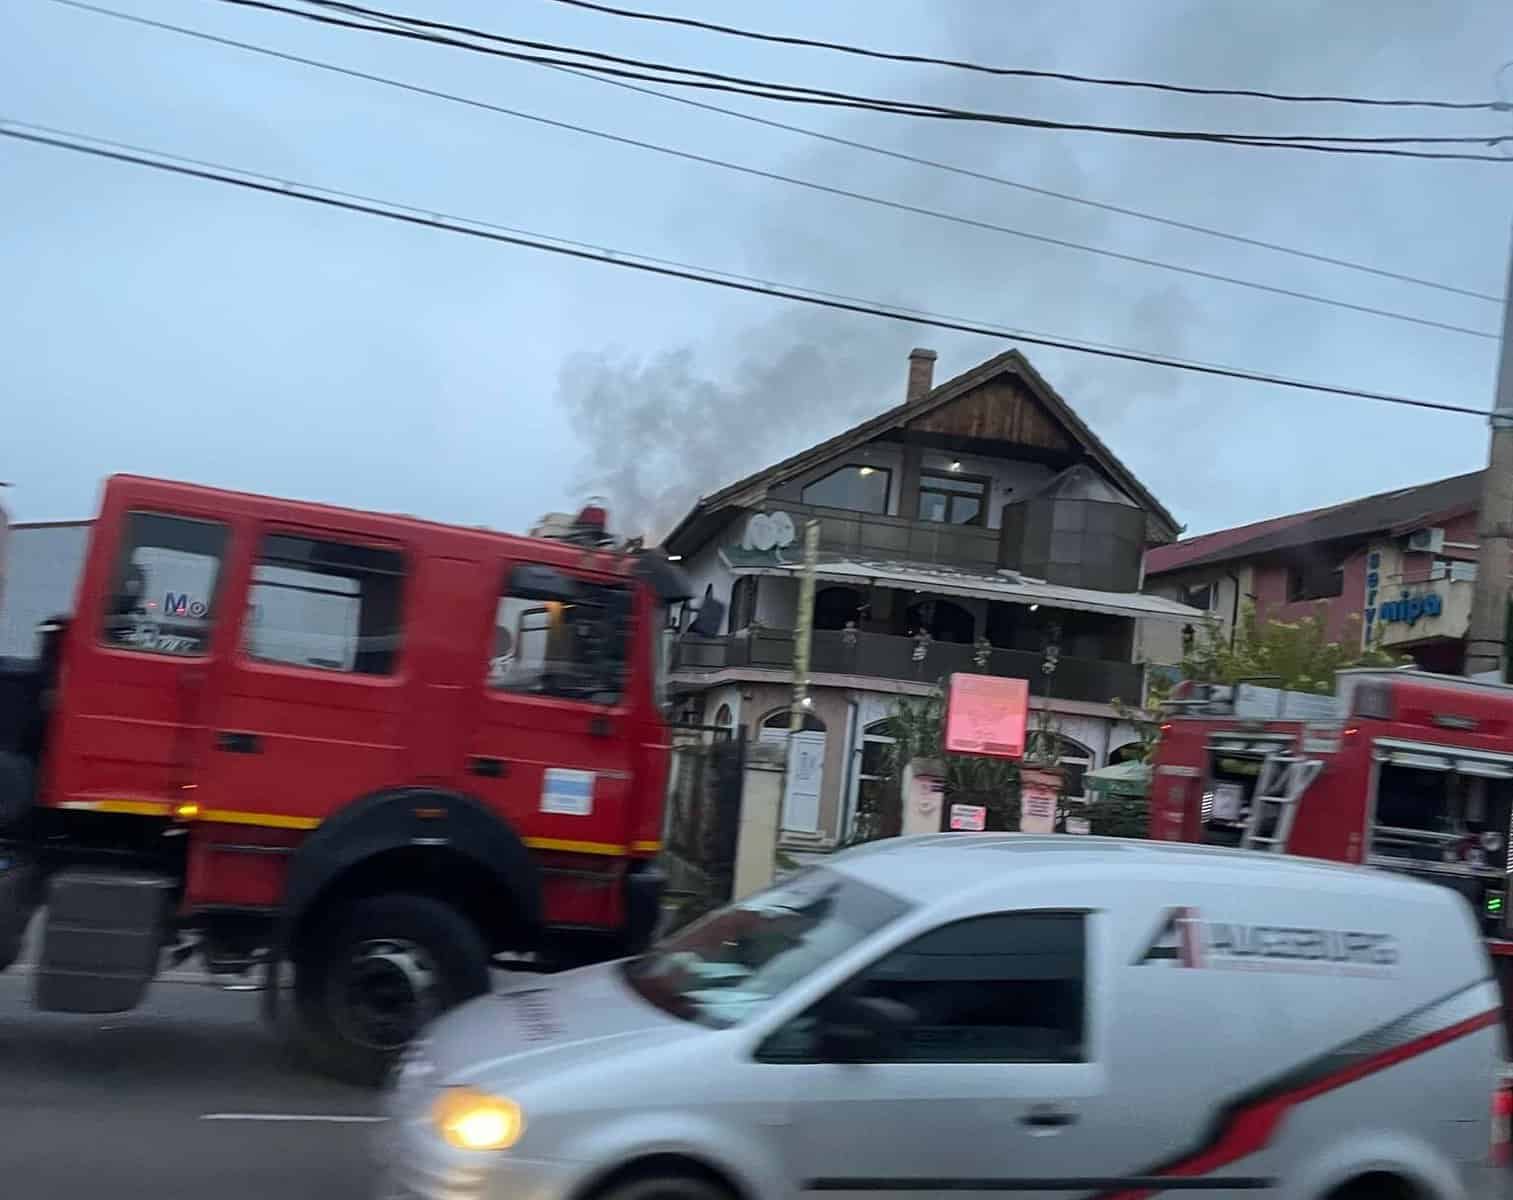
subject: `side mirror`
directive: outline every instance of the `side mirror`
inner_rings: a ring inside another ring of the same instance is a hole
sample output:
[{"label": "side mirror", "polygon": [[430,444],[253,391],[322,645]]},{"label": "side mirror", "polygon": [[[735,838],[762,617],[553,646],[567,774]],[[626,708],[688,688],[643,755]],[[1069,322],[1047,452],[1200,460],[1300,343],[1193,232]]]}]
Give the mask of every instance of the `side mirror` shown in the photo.
[{"label": "side mirror", "polygon": [[818,1035],[820,1056],[824,1061],[853,1063],[879,1060],[888,1055],[902,1032],[915,1022],[916,1014],[908,1006],[899,1002],[876,997],[844,996],[825,1006],[821,1014]]},{"label": "side mirror", "polygon": [[695,616],[689,627],[689,631],[697,636],[710,637],[718,636],[726,609],[725,605],[713,596],[707,594],[702,600]]}]

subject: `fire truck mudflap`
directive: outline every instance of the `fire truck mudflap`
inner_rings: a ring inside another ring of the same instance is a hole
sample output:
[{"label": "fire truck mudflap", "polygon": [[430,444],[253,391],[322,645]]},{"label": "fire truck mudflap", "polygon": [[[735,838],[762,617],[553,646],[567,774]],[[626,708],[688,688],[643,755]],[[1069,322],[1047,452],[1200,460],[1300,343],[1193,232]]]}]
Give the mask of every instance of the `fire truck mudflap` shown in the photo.
[{"label": "fire truck mudflap", "polygon": [[50,879],[42,945],[35,976],[35,1004],[40,1010],[83,1013],[123,1012],[138,1006],[155,974],[163,943],[172,882],[164,877],[140,871],[85,868],[59,872]]},{"label": "fire truck mudflap", "polygon": [[27,926],[36,908],[40,874],[30,862],[13,852],[0,849],[0,970],[10,966],[20,955]]}]

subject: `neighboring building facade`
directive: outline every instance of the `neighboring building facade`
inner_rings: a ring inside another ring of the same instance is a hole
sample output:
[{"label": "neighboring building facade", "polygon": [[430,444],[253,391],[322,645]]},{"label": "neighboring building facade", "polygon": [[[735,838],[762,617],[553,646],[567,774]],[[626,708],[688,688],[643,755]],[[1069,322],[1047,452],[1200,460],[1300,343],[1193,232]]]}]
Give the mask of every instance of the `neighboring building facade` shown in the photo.
[{"label": "neighboring building facade", "polygon": [[728,605],[726,631],[719,638],[677,638],[672,681],[687,717],[770,742],[787,742],[803,530],[811,519],[819,524],[821,550],[813,612],[810,708],[792,751],[783,812],[784,842],[795,848],[826,849],[847,838],[858,809],[874,808],[884,786],[894,713],[901,697],[927,695],[954,671],[1030,679],[1032,706],[1055,712],[1069,774],[1079,791],[1081,771],[1106,764],[1137,737],[1117,716],[1112,701],[1140,702],[1144,676],[1133,658],[1148,624],[1168,624],[1175,639],[1200,613],[1139,591],[1142,550],[1176,536],[1173,518],[1017,352],[1001,355],[942,385],[932,386],[934,353],[916,350],[910,357],[905,404],[700,500],[665,540],[698,585]]},{"label": "neighboring building facade", "polygon": [[[1286,621],[1322,614],[1330,639],[1404,653],[1426,670],[1457,674],[1462,668],[1478,549],[1477,522],[1482,472],[1475,472],[1154,547],[1146,555],[1146,591],[1207,611],[1228,638],[1246,605],[1253,605],[1259,618]],[[1147,662],[1178,662],[1183,648],[1168,626],[1145,646]]]},{"label": "neighboring building facade", "polygon": [[0,549],[4,556],[3,575],[4,586],[0,591],[0,657],[30,658],[39,653],[37,626],[50,618],[70,613],[72,609],[76,585],[83,566],[90,521],[12,523]]}]

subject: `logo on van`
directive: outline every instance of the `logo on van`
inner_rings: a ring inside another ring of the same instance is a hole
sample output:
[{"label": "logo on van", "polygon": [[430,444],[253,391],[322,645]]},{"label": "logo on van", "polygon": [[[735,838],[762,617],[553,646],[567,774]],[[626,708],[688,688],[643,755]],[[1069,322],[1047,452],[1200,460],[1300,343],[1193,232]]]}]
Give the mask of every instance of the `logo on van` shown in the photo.
[{"label": "logo on van", "polygon": [[1394,936],[1386,933],[1204,921],[1195,908],[1183,906],[1167,909],[1154,934],[1134,960],[1134,965],[1165,963],[1191,968],[1270,969],[1317,973],[1374,974],[1397,964],[1398,952]]}]

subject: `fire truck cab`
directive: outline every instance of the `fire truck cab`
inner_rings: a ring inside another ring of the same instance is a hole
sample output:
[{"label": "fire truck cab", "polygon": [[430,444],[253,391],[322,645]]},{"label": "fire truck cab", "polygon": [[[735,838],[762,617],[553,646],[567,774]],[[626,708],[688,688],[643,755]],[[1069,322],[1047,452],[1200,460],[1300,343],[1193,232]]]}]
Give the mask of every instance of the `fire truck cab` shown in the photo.
[{"label": "fire truck cab", "polygon": [[[417,1027],[437,1012],[486,988],[491,958],[514,954],[556,964],[635,951],[650,937],[660,905],[659,847],[669,749],[661,692],[668,607],[691,598],[686,576],[660,555],[610,550],[600,510],[587,510],[570,540],[535,539],[133,477],[108,480],[71,616],[46,626],[40,658],[0,672],[0,968],[15,960],[29,918],[43,910],[34,1001],[50,1011],[99,1012],[134,1008],[160,964],[198,955],[212,973],[262,975],[266,1006],[327,1071],[374,1082]],[[278,1014],[280,966],[293,967],[292,1001]],[[699,623],[720,620],[719,604],[706,602]]]},{"label": "fire truck cab", "polygon": [[1305,695],[1242,683],[1233,687],[1187,684],[1178,689],[1161,729],[1151,780],[1150,837],[1161,840],[1209,843],[1354,863],[1420,876],[1461,892],[1477,914],[1513,1012],[1513,943],[1509,918],[1510,838],[1513,834],[1513,687],[1409,670],[1360,669],[1340,672],[1335,696]]}]

